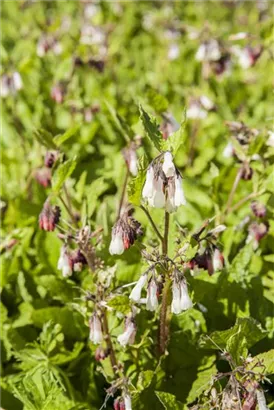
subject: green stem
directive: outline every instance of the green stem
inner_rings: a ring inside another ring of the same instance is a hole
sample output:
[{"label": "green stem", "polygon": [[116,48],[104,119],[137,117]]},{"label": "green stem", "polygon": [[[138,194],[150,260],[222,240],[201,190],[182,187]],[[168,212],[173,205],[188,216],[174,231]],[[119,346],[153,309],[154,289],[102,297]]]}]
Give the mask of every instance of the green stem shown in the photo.
[{"label": "green stem", "polygon": [[[168,302],[169,296],[169,292],[171,281],[168,276],[168,271],[166,268],[165,277],[165,282],[162,294],[162,301],[160,313],[159,341],[159,351],[161,355],[164,354],[168,337],[169,325],[167,319]],[[169,223],[169,214],[166,210],[165,215],[165,219],[164,236],[162,242],[162,255],[166,258],[168,251],[168,245]],[[167,263],[165,263],[167,269],[168,268]]]},{"label": "green stem", "polygon": [[160,232],[159,231],[150,214],[148,210],[142,205],[140,207],[145,213],[155,232],[159,239],[160,239],[161,243],[163,243],[163,239],[164,239]]},{"label": "green stem", "polygon": [[169,325],[167,319],[167,315],[168,303],[169,293],[171,282],[170,278],[166,278],[166,279],[162,294],[162,301],[160,313],[160,318],[159,339],[159,349],[160,355],[163,355],[165,352],[166,345],[168,337],[169,329]]}]

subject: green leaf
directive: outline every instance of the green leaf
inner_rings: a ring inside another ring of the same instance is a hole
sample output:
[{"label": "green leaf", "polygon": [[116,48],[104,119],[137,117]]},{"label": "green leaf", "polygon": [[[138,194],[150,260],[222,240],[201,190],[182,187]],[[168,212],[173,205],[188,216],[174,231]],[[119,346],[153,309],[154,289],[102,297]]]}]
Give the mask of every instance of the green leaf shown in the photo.
[{"label": "green leaf", "polygon": [[145,161],[145,157],[141,157],[138,162],[138,172],[137,176],[130,181],[128,187],[128,196],[129,202],[133,204],[134,205],[138,206],[141,204],[141,200],[142,190],[145,180],[146,172]]},{"label": "green leaf", "polygon": [[185,140],[185,136],[186,116],[186,109],[184,109],[183,117],[180,126],[179,130],[176,131],[172,134],[165,140],[162,140],[161,145],[161,150],[166,151],[171,151],[174,156],[175,156],[177,152]]},{"label": "green leaf", "polygon": [[166,392],[156,391],[155,392],[155,393],[157,397],[163,406],[166,410],[182,410],[184,409],[184,405],[180,402],[176,400],[176,397],[172,394]]},{"label": "green leaf", "polygon": [[[224,349],[228,351],[233,356],[239,352],[234,353],[238,348],[242,349],[241,353],[245,353],[245,348],[249,348],[259,341],[265,337],[267,332],[261,328],[261,325],[257,323],[254,319],[250,318],[238,318],[234,326],[228,330],[220,331],[213,332],[210,336],[211,337],[203,336],[200,339],[200,346],[204,348],[219,349]],[[241,344],[240,341],[244,338],[246,339],[246,343]]]},{"label": "green leaf", "polygon": [[43,129],[39,129],[34,131],[34,135],[39,142],[43,145],[49,149],[55,149],[56,147],[53,137],[51,133]]},{"label": "green leaf", "polygon": [[52,180],[52,188],[55,193],[58,193],[62,187],[62,186],[66,180],[73,172],[77,164],[76,159],[71,159],[73,160],[68,160],[65,162],[59,165],[57,169],[54,173]]},{"label": "green leaf", "polygon": [[134,137],[134,133],[133,132],[126,122],[115,110],[106,100],[105,102],[106,106],[111,116],[111,118],[116,128],[121,134],[124,138],[126,142],[129,142]]},{"label": "green leaf", "polygon": [[129,312],[131,309],[131,307],[129,299],[126,295],[118,295],[113,298],[107,303],[109,307],[113,308],[115,310],[125,314]]},{"label": "green leaf", "polygon": [[255,372],[262,373],[265,375],[269,375],[274,374],[274,349],[273,349],[263,353],[257,355],[253,357],[251,362],[248,364],[247,368]]},{"label": "green leaf", "polygon": [[230,270],[230,277],[231,279],[236,281],[237,282],[243,282],[247,277],[248,279],[249,269],[249,265],[254,252],[252,243],[248,243],[250,244],[245,245],[237,254],[235,258],[233,259],[232,264]]},{"label": "green leaf", "polygon": [[248,355],[247,342],[246,337],[241,333],[243,333],[241,328],[239,328],[237,333],[233,334],[228,340],[227,342],[226,349],[231,355],[236,365],[241,365],[243,361]]},{"label": "green leaf", "polygon": [[167,111],[169,104],[168,100],[162,95],[155,91],[155,90],[151,88],[147,91],[146,95],[149,105],[156,111],[154,112],[161,113]]},{"label": "green leaf", "polygon": [[215,355],[209,357],[205,357],[201,365],[198,367],[197,372],[197,377],[192,386],[187,398],[187,403],[191,403],[198,397],[207,389],[208,389],[212,380],[212,376],[213,376],[217,373],[217,369],[215,363],[216,359]]},{"label": "green leaf", "polygon": [[70,138],[74,135],[76,134],[80,127],[79,125],[76,125],[70,128],[63,134],[58,135],[53,138],[54,143],[59,147],[59,146]]},{"label": "green leaf", "polygon": [[147,136],[151,141],[154,145],[158,151],[162,151],[163,137],[160,131],[159,130],[159,126],[156,121],[157,120],[153,117],[148,115],[141,105],[140,106],[139,108],[140,112],[140,118],[142,122]]},{"label": "green leaf", "polygon": [[151,383],[154,376],[154,372],[151,370],[148,370],[141,372],[139,375],[137,383],[137,389],[140,391],[144,390],[149,387]]}]

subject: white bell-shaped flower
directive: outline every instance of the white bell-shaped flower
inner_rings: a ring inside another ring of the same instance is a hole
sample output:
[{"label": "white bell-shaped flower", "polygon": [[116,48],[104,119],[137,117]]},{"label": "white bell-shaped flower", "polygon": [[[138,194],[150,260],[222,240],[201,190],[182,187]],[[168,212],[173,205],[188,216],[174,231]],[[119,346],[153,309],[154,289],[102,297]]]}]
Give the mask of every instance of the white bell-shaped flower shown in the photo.
[{"label": "white bell-shaped flower", "polygon": [[65,246],[62,246],[60,255],[57,266],[57,269],[62,271],[62,275],[65,277],[68,277],[72,275],[73,271],[73,266],[72,261],[68,254],[67,250]]},{"label": "white bell-shaped flower", "polygon": [[181,292],[179,283],[177,283],[174,279],[172,287],[172,300],[171,309],[172,313],[177,314],[181,313]]},{"label": "white bell-shaped flower", "polygon": [[138,172],[138,161],[137,157],[136,152],[135,150],[131,150],[129,158],[129,169],[130,173],[134,176],[137,176]]},{"label": "white bell-shaped flower", "polygon": [[17,72],[14,72],[13,75],[13,82],[15,90],[21,90],[23,86],[21,75]]},{"label": "white bell-shaped flower", "polygon": [[136,284],[132,290],[130,294],[129,298],[135,302],[140,302],[141,297],[141,293],[144,286],[147,280],[147,275],[145,274],[146,275],[141,275],[141,276]]},{"label": "white bell-shaped flower", "polygon": [[146,179],[143,189],[142,194],[142,195],[144,199],[148,199],[152,197],[154,192],[154,171],[152,166],[149,166],[148,170],[147,168]]},{"label": "white bell-shaped flower", "polygon": [[212,262],[214,271],[218,271],[223,269],[224,265],[224,258],[222,254],[219,250],[218,248],[215,248],[213,253]]},{"label": "white bell-shaped flower", "polygon": [[124,402],[125,410],[132,410],[132,405],[131,398],[129,394],[125,394],[127,395],[124,395]]},{"label": "white bell-shaped flower", "polygon": [[154,311],[157,309],[158,305],[158,301],[157,294],[158,290],[157,285],[154,279],[151,279],[148,286],[147,297],[146,309],[150,311]]},{"label": "white bell-shaped flower", "polygon": [[187,285],[185,281],[183,279],[180,284],[181,292],[181,298],[180,302],[181,310],[186,310],[192,308],[193,304],[192,301],[189,296],[188,291]]},{"label": "white bell-shaped flower", "polygon": [[184,192],[182,186],[182,179],[180,175],[178,175],[175,179],[175,188],[174,203],[176,207],[178,207],[182,205],[186,205],[186,200],[184,194]]},{"label": "white bell-shaped flower", "polygon": [[126,321],[125,331],[120,335],[117,337],[117,341],[124,347],[129,344],[133,344],[135,339],[136,331],[136,327],[134,322],[129,318]]},{"label": "white bell-shaped flower", "polygon": [[176,171],[174,163],[172,154],[168,151],[164,153],[164,159],[162,169],[166,177],[171,177],[175,175]]},{"label": "white bell-shaped flower", "polygon": [[232,157],[234,152],[234,148],[232,142],[228,142],[228,143],[225,147],[223,151],[223,156],[224,158],[228,158]]},{"label": "white bell-shaped flower", "polygon": [[124,246],[123,238],[123,234],[121,230],[113,229],[112,232],[112,237],[111,242],[109,248],[109,253],[112,255],[121,255],[124,251],[125,247]]},{"label": "white bell-shaped flower", "polygon": [[99,318],[95,313],[91,318],[89,323],[90,329],[90,333],[89,337],[91,342],[95,344],[99,344],[103,341],[103,337],[100,319]]}]

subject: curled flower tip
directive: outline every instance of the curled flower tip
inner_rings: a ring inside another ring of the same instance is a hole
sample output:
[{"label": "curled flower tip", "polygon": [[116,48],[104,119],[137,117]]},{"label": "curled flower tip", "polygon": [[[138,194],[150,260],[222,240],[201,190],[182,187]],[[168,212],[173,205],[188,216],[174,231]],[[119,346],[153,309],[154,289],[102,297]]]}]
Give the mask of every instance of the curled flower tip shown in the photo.
[{"label": "curled flower tip", "polygon": [[61,251],[57,266],[57,269],[62,271],[63,278],[64,277],[68,277],[72,275],[73,271],[73,261],[69,254],[67,249],[65,245],[63,245],[61,249]]},{"label": "curled flower tip", "polygon": [[129,344],[133,344],[135,340],[136,332],[136,325],[134,321],[131,317],[127,317],[125,321],[125,329],[123,333],[117,337],[117,341],[124,347]]},{"label": "curled flower tip", "polygon": [[132,290],[129,297],[132,301],[137,302],[139,302],[141,298],[141,293],[144,286],[147,280],[147,275],[145,274],[146,275],[141,275],[137,283]]},{"label": "curled flower tip", "polygon": [[100,361],[106,359],[104,358],[108,357],[109,353],[108,349],[105,349],[100,346],[96,349],[95,353],[95,357],[94,355],[96,361]]},{"label": "curled flower tip", "polygon": [[149,283],[147,292],[147,296],[146,309],[150,311],[154,311],[157,309],[158,305],[158,288],[156,283],[154,279],[152,278]]},{"label": "curled flower tip", "polygon": [[96,313],[94,313],[90,319],[89,324],[90,331],[89,338],[91,342],[95,344],[99,344],[103,341],[103,337],[100,319]]},{"label": "curled flower tip", "polygon": [[39,216],[39,224],[40,228],[46,231],[53,231],[60,218],[61,212],[60,208],[57,206],[52,207],[48,199],[44,204],[43,208]]},{"label": "curled flower tip", "polygon": [[175,166],[173,162],[173,158],[172,154],[168,151],[164,153],[164,159],[162,168],[164,173],[166,177],[170,177],[175,176],[176,170]]},{"label": "curled flower tip", "polygon": [[260,218],[264,218],[266,215],[267,210],[266,209],[265,205],[259,202],[255,201],[254,200],[251,204],[251,209],[256,217]]},{"label": "curled flower tip", "polygon": [[109,249],[110,254],[113,255],[115,254],[120,255],[127,249],[132,245],[133,245],[138,236],[142,235],[142,231],[141,224],[136,220],[126,211],[121,218],[117,221],[112,230],[112,237]]}]

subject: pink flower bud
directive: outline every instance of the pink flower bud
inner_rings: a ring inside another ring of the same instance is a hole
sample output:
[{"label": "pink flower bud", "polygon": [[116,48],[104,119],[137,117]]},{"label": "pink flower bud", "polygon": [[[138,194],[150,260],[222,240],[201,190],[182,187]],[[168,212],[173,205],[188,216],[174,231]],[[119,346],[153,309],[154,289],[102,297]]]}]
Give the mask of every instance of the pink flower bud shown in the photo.
[{"label": "pink flower bud", "polygon": [[45,188],[49,187],[51,183],[51,170],[48,168],[44,167],[44,168],[37,169],[34,175],[35,178],[37,182]]},{"label": "pink flower bud", "polygon": [[47,154],[46,152],[44,163],[47,168],[52,168],[57,159],[58,155],[58,152],[56,151],[47,151]]},{"label": "pink flower bud", "polygon": [[255,201],[254,200],[251,204],[251,208],[255,216],[259,218],[263,218],[267,215],[266,214],[267,211],[265,205],[259,202]]},{"label": "pink flower bud", "polygon": [[58,206],[52,207],[48,199],[44,204],[43,208],[39,216],[39,224],[40,228],[46,231],[53,231],[60,218],[61,212],[60,208]]}]

